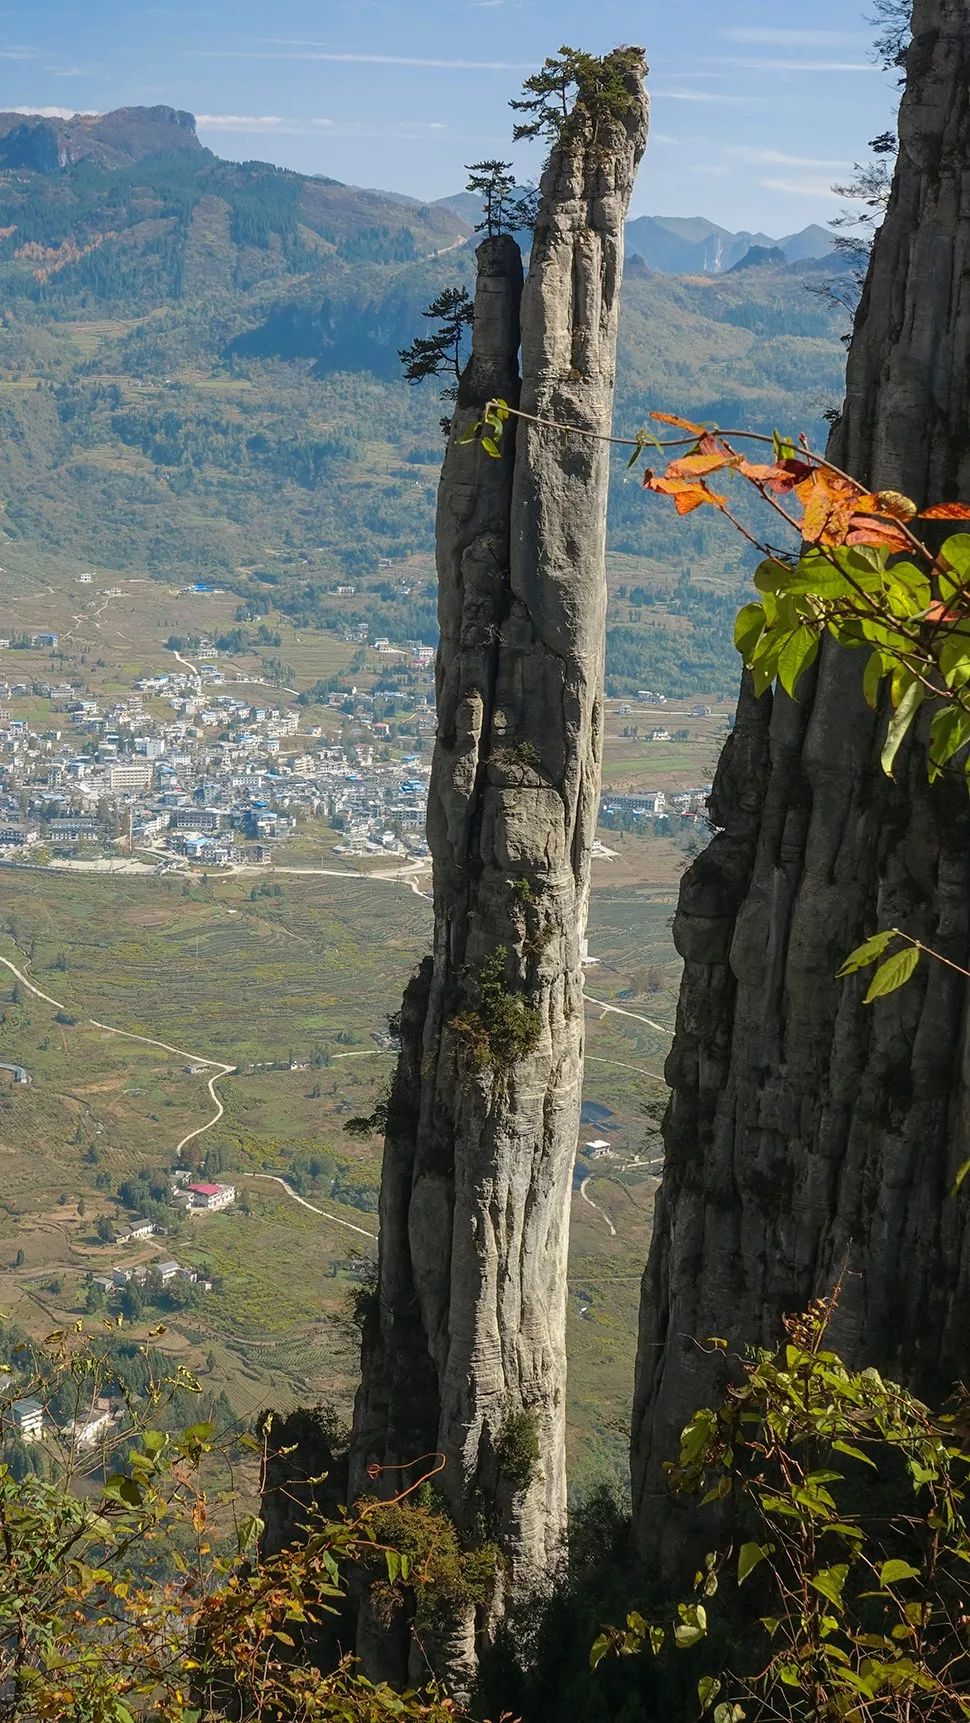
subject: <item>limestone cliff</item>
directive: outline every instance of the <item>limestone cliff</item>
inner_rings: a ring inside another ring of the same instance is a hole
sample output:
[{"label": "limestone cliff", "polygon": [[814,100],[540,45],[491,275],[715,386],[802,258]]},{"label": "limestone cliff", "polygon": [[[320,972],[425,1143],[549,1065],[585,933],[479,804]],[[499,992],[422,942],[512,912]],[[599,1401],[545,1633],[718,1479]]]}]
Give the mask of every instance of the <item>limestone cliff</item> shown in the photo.
[{"label": "limestone cliff", "polygon": [[[779,1316],[846,1277],[834,1340],[851,1356],[900,1373],[929,1393],[966,1374],[970,1326],[970,1190],[950,1195],[955,1169],[968,1154],[970,1099],[965,983],[951,971],[930,963],[894,998],[864,1008],[860,980],[836,981],[838,963],[867,933],[898,923],[964,966],[970,963],[970,820],[962,781],[929,790],[919,749],[886,781],[879,768],[880,724],[861,699],[859,664],[853,653],[823,652],[814,686],[798,702],[742,691],[737,727],[718,770],[711,810],[718,834],[684,879],[674,933],[686,966],[668,1075],[673,1092],[665,1126],[667,1161],[643,1292],[633,1431],[634,1512],[640,1548],[662,1552],[678,1545],[660,1467],[695,1406],[713,1403],[719,1364],[696,1343],[715,1333],[736,1343],[776,1337]],[[896,488],[926,502],[970,496],[970,314],[965,289],[970,261],[970,17],[965,0],[916,0],[897,168],[887,218],[877,238],[849,359],[845,411],[832,439],[831,458],[875,488]]]},{"label": "limestone cliff", "polygon": [[[542,1584],[556,1564],[565,1534],[564,1411],[567,1222],[579,1118],[584,1032],[581,959],[600,773],[605,591],[604,558],[607,467],[604,444],[509,421],[499,462],[458,440],[492,395],[600,433],[610,429],[624,217],[647,130],[641,54],[623,51],[628,103],[624,113],[594,120],[580,103],[542,178],[540,214],[524,291],[517,245],[506,236],[480,246],[473,352],[461,384],[439,492],[437,544],[441,638],[437,668],[438,729],[427,828],[434,861],[435,949],[407,990],[402,1015],[402,1049],[389,1108],[381,1198],[379,1284],[365,1329],[351,1460],[351,1491],[393,1494],[416,1473],[393,1470],[439,1451],[447,1461],[438,1482],[460,1529],[497,1539],[503,1553],[501,1586],[521,1597]],[[474,1663],[476,1621],[460,1620],[436,1659],[459,1689]],[[370,1667],[393,1676],[400,1647],[369,1631],[365,1613],[362,1647]]]}]

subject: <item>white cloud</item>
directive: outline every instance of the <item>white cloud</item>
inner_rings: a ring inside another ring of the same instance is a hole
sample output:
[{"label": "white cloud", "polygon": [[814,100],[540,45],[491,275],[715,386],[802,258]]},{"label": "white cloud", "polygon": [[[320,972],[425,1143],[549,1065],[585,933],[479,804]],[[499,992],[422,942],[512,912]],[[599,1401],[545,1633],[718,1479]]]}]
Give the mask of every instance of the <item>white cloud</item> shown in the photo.
[{"label": "white cloud", "polygon": [[36,59],[39,51],[31,47],[14,47],[0,49],[0,59],[24,61]]},{"label": "white cloud", "polygon": [[721,38],[734,42],[752,45],[794,47],[798,46],[825,47],[860,43],[860,35],[847,32],[779,27],[760,27],[738,26],[720,30]]},{"label": "white cloud", "polygon": [[283,124],[282,117],[265,115],[260,116],[227,114],[219,115],[200,114],[195,117],[199,128],[215,130],[248,132],[275,129]]},{"label": "white cloud", "polygon": [[741,69],[765,73],[780,72],[823,73],[877,73],[881,68],[870,61],[845,61],[761,58],[752,59],[738,58],[728,58],[722,63]]},{"label": "white cloud", "polygon": [[81,110],[56,106],[35,106],[23,104],[14,104],[5,112],[21,114],[26,116],[59,119],[70,119],[76,117],[98,117],[99,110]]},{"label": "white cloud", "polygon": [[829,169],[840,172],[847,172],[852,165],[844,159],[815,158],[785,153],[768,147],[728,146],[727,153],[741,160],[768,165],[788,166],[804,168]]},{"label": "white cloud", "polygon": [[258,51],[227,49],[211,50],[182,50],[183,54],[200,58],[272,60],[292,60],[349,64],[370,64],[432,69],[518,71],[530,69],[528,63],[520,63],[463,59],[444,59],[367,53],[354,51],[340,52],[324,50],[311,43],[304,44],[271,39],[277,51]]},{"label": "white cloud", "polygon": [[676,101],[701,104],[715,104],[743,102],[748,104],[753,99],[749,96],[723,94],[708,91],[677,89],[656,90],[657,102]]},{"label": "white cloud", "polygon": [[831,204],[833,200],[833,191],[830,183],[819,181],[803,181],[785,178],[762,179],[758,183],[762,188],[785,193],[789,195],[800,196],[816,199],[824,199]]}]

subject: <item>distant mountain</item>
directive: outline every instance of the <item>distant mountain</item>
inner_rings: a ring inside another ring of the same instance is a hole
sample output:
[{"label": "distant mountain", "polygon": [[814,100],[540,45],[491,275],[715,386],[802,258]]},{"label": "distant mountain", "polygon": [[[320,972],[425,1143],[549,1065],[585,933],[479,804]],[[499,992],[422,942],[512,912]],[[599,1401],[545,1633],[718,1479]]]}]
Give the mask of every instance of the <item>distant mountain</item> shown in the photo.
[{"label": "distant mountain", "polygon": [[[336,580],[357,586],[353,622],[433,641],[437,630],[431,554],[442,405],[435,385],[407,388],[397,353],[424,327],[421,313],[444,286],[472,285],[471,207],[418,202],[256,162],[225,162],[198,144],[190,118],[165,110],[132,110],[24,135],[28,116],[4,116],[0,124],[0,555],[7,575],[43,580],[49,565],[139,571],[175,582],[210,578],[237,591],[245,613],[277,608],[298,621],[331,618]],[[653,407],[721,424],[826,434],[818,415],[841,399],[844,317],[805,285],[828,279],[834,262],[764,260],[761,267],[731,268],[767,236],[735,235],[700,219],[647,222],[646,231],[689,256],[686,272],[662,272],[633,247],[623,295],[616,407],[617,429],[636,429]],[[625,461],[616,459],[610,509],[610,554],[629,558],[629,597],[611,625],[608,671],[615,687],[730,688],[737,674],[729,620],[745,575],[743,549],[719,519],[684,522],[624,478]],[[650,593],[658,581],[675,618],[662,628]],[[396,585],[408,561],[406,609]]]},{"label": "distant mountain", "polygon": [[102,167],[117,168],[157,154],[178,150],[202,152],[193,115],[164,106],[118,109],[103,115],[76,115],[68,119],[11,112],[0,113],[0,168],[56,173],[85,160]]},{"label": "distant mountain", "polygon": [[734,267],[753,248],[778,249],[789,263],[824,256],[833,249],[832,236],[817,224],[779,241],[763,233],[732,232],[705,218],[639,217],[627,223],[627,253],[642,257],[649,267],[666,274],[720,274]]},{"label": "distant mountain", "polygon": [[801,231],[778,240],[777,245],[789,262],[798,262],[808,259],[815,259],[826,256],[832,252],[834,244],[833,236],[830,231],[817,224],[812,224]]},{"label": "distant mountain", "polygon": [[732,265],[729,274],[757,267],[786,265],[788,261],[783,251],[776,246],[755,245],[751,247],[738,262]]}]

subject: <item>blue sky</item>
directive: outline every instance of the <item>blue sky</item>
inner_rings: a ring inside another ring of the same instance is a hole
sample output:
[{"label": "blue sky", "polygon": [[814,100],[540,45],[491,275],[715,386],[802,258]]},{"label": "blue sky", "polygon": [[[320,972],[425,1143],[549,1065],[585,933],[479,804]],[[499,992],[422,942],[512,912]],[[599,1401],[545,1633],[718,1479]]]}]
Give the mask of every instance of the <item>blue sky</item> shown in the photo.
[{"label": "blue sky", "polygon": [[816,0],[800,13],[748,0],[597,0],[279,0],[174,0],[158,5],[136,0],[42,0],[41,6],[0,6],[0,108],[92,110],[164,102],[197,113],[202,141],[222,156],[262,159],[430,199],[462,188],[464,163],[489,154],[514,155],[522,177],[535,177],[539,150],[510,147],[507,102],[524,75],[564,41],[599,53],[620,42],[643,43],[651,65],[652,137],[635,200],[635,213],[706,215],[731,228],[761,228],[776,235],[828,218],[836,204],[828,186],[849,171],[870,137],[888,127],[895,107],[894,81],[871,65],[867,0]]}]

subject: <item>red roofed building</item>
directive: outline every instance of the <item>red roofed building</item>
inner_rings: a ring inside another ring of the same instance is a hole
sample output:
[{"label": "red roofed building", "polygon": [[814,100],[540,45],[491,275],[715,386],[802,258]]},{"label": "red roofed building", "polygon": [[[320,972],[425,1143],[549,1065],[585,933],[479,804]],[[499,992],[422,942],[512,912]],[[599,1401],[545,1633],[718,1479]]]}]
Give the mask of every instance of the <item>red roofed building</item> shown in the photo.
[{"label": "red roofed building", "polygon": [[235,1201],[236,1191],[234,1186],[215,1183],[192,1183],[186,1187],[191,1197],[192,1208],[212,1211],[228,1208]]}]

